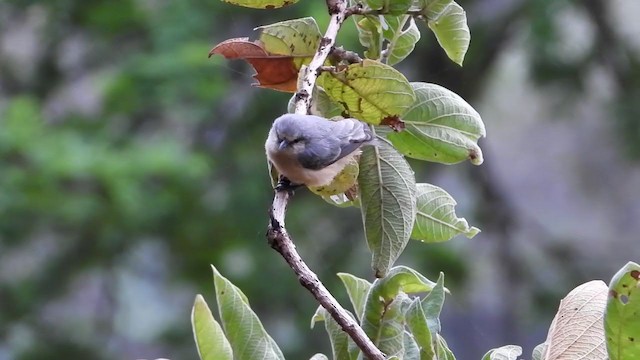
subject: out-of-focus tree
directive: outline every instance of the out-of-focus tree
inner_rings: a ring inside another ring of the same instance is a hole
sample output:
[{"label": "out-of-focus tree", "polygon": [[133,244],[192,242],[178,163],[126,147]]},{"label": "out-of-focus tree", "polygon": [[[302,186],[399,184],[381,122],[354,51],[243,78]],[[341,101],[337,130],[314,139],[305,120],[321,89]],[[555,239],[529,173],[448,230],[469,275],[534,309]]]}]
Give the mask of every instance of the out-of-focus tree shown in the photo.
[{"label": "out-of-focus tree", "polygon": [[[245,66],[205,58],[213,42],[247,33],[253,26],[313,14],[323,29],[326,23],[324,4],[308,0],[275,12],[240,10],[216,0],[158,1],[5,0],[0,5],[0,359],[195,357],[187,318],[194,283],[201,289],[209,285],[207,265],[216,262],[249,296],[255,309],[291,359],[304,357],[309,342],[328,346],[312,334],[300,334],[313,307],[291,281],[270,281],[285,265],[266,247],[263,235],[270,192],[262,146],[271,119],[284,112],[288,95],[249,89],[250,72]],[[606,105],[611,108],[611,125],[621,131],[619,144],[632,156],[638,155],[638,45],[630,34],[634,24],[618,23],[620,1],[459,1],[473,16],[470,25],[474,40],[461,70],[433,46],[420,47],[403,66],[412,78],[445,85],[472,103],[485,91],[499,57],[515,45],[527,48],[530,78],[545,89],[561,86],[571,101],[588,89],[583,74],[602,71],[612,93]],[[323,279],[333,279],[335,272],[365,268],[369,260],[356,236],[341,235],[360,231],[358,212],[329,212],[328,207],[301,193],[290,211],[290,230],[298,235],[300,251],[315,254],[311,265]],[[549,299],[548,292],[567,293],[548,284],[530,290],[518,280],[529,275],[527,255],[510,247],[512,231],[523,219],[487,162],[481,170],[484,175],[468,180],[476,189],[465,192],[488,216],[478,214],[479,225],[491,241],[501,242],[500,267],[509,286],[536,293],[536,299]],[[452,291],[463,291],[468,268],[458,253],[464,242],[411,250],[404,257],[427,274],[445,270]],[[573,252],[560,241],[545,255],[565,270],[558,282],[588,272],[580,263],[566,264],[566,257]],[[566,38],[560,20],[570,17],[589,30],[586,44]],[[516,308],[506,310],[503,336],[515,336]],[[337,42],[357,47],[355,28],[348,23]],[[420,170],[436,176],[443,168],[431,165]],[[459,353],[478,355],[488,347],[470,348]],[[525,342],[520,339],[491,339],[496,344]],[[316,241],[316,232],[322,231],[323,242]],[[331,251],[339,243],[341,252]]]}]

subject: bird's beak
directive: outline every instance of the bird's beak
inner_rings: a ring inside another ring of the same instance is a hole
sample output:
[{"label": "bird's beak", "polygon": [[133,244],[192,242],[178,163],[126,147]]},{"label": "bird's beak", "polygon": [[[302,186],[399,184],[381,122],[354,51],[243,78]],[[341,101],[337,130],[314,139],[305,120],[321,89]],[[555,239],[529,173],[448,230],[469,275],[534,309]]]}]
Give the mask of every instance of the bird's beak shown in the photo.
[{"label": "bird's beak", "polygon": [[279,145],[279,150],[283,150],[287,147],[289,146],[289,142],[286,140],[282,140]]}]

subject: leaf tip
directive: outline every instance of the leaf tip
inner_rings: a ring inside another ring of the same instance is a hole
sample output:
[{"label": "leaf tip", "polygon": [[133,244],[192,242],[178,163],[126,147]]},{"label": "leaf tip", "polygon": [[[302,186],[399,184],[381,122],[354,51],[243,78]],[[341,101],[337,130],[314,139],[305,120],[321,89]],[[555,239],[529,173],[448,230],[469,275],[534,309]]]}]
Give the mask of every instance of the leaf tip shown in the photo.
[{"label": "leaf tip", "polygon": [[472,226],[465,234],[466,237],[470,239],[474,237],[479,233],[482,231],[479,228],[475,227]]}]

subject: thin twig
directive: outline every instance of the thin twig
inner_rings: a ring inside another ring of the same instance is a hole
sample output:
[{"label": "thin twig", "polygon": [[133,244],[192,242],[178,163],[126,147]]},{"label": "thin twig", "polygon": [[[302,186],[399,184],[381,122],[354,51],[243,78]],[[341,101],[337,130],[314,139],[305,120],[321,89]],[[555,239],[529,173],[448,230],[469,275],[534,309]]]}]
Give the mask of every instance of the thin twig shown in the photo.
[{"label": "thin twig", "polygon": [[[361,349],[365,358],[372,360],[384,360],[385,356],[373,343],[358,324],[330,293],[306,264],[299,255],[291,238],[285,228],[286,207],[292,194],[286,191],[276,191],[272,206],[269,211],[270,220],[267,232],[267,238],[272,248],[279,252],[293,270],[302,285],[311,292],[318,302],[353,340],[356,345]],[[347,0],[325,0],[331,17],[329,25],[314,57],[302,75],[301,86],[296,94],[295,113],[300,114],[307,114],[311,106],[311,94],[318,76],[330,52],[333,48],[338,31],[346,16]]]},{"label": "thin twig", "polygon": [[278,191],[275,195],[272,207],[270,211],[270,222],[267,233],[267,237],[271,247],[281,254],[297,276],[301,285],[308,289],[320,304],[352,339],[356,345],[360,348],[367,359],[376,360],[384,360],[385,356],[372,342],[356,322],[331,294],[301,258],[297,252],[294,244],[284,226],[284,218],[290,194],[286,191]]}]

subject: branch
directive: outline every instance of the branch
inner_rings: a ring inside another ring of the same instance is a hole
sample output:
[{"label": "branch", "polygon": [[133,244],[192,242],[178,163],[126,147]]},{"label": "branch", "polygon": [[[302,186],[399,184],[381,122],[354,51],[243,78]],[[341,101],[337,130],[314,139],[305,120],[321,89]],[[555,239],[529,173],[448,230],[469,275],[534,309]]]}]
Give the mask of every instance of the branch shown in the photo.
[{"label": "branch", "polygon": [[[292,193],[285,191],[276,191],[272,206],[269,211],[270,220],[267,232],[267,238],[271,247],[282,255],[297,276],[302,286],[309,290],[320,304],[352,339],[357,346],[361,349],[365,357],[371,360],[384,360],[385,356],[373,343],[358,324],[330,293],[306,264],[299,255],[291,238],[285,228],[285,217],[287,204]],[[338,31],[346,17],[347,0],[326,0],[327,5],[331,19],[324,36],[320,42],[319,48],[308,66],[302,74],[300,90],[296,93],[295,108],[295,114],[307,114],[311,106],[311,96],[318,76],[329,54],[334,46]]]},{"label": "branch", "polygon": [[270,212],[270,222],[267,233],[267,238],[271,247],[281,254],[297,276],[302,286],[308,289],[320,304],[352,339],[361,350],[366,358],[372,360],[384,360],[385,356],[372,342],[356,322],[331,294],[301,258],[284,226],[284,219],[290,194],[285,191],[277,191]]}]

